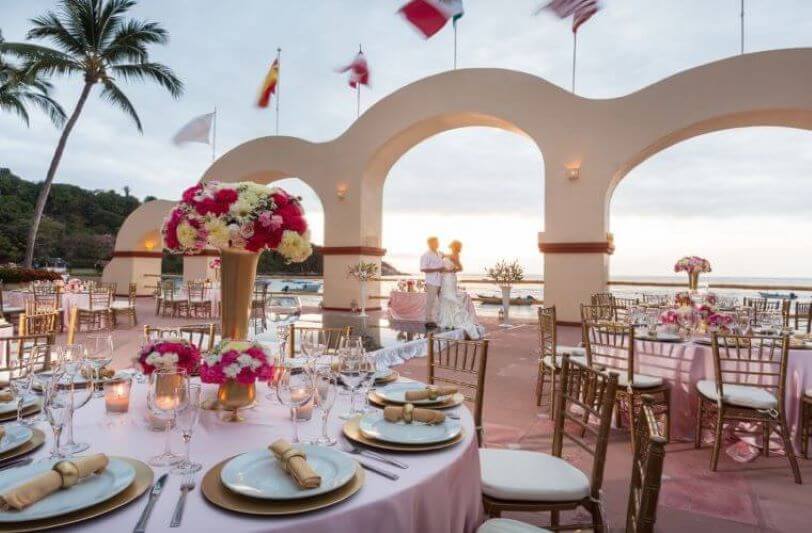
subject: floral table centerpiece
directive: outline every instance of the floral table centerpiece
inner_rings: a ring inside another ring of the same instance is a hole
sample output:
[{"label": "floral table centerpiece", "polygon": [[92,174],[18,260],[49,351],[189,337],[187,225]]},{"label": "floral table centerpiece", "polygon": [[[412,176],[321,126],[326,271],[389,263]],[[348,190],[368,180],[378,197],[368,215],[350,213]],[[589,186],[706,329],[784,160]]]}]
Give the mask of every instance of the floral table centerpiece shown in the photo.
[{"label": "floral table centerpiece", "polygon": [[225,339],[217,344],[211,353],[204,356],[200,368],[201,382],[219,384],[218,401],[221,407],[232,412],[228,419],[233,422],[242,421],[239,410],[250,405],[256,398],[256,381],[267,381],[272,378],[274,370],[272,355],[263,348],[261,344],[249,341],[237,341]]},{"label": "floral table centerpiece", "polygon": [[365,312],[367,297],[367,283],[378,275],[379,271],[379,266],[375,263],[362,261],[349,267],[347,273],[347,277],[355,279],[359,282],[360,290],[360,317],[367,317]]},{"label": "floral table centerpiece", "polygon": [[200,350],[193,344],[184,339],[159,339],[147,343],[140,351],[137,360],[143,374],[149,375],[158,369],[170,370],[183,369],[190,375],[197,372],[201,359]]},{"label": "floral table centerpiece", "polygon": [[492,267],[486,269],[487,276],[497,283],[500,287],[502,292],[502,299],[503,321],[501,325],[504,327],[509,327],[509,314],[510,300],[512,285],[517,282],[523,280],[524,276],[524,270],[517,259],[509,263],[505,260],[500,260]]},{"label": "floral table centerpiece", "polygon": [[211,259],[208,266],[214,272],[215,280],[219,283],[220,279],[221,259],[218,257]]},{"label": "floral table centerpiece", "polygon": [[712,271],[709,261],[703,258],[696,256],[685,256],[677,261],[674,266],[674,272],[686,272],[689,277],[689,289],[692,291],[696,291],[698,287],[699,273],[708,273]]},{"label": "floral table centerpiece", "polygon": [[259,253],[266,250],[276,251],[289,262],[302,262],[312,254],[308,226],[299,199],[276,187],[271,188],[251,182],[227,183],[209,181],[193,186],[185,191],[180,202],[174,207],[165,221],[162,230],[164,245],[169,251],[191,255],[198,254],[208,247],[219,248],[221,256],[221,269],[222,333],[224,338],[245,339],[248,332],[251,302]]}]

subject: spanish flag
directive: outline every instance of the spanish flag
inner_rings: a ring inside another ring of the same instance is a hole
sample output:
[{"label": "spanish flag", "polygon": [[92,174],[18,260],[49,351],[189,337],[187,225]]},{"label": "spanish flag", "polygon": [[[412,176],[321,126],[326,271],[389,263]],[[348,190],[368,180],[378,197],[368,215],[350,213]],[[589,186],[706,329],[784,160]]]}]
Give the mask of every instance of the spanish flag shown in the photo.
[{"label": "spanish flag", "polygon": [[262,108],[268,107],[272,95],[276,93],[276,89],[279,77],[279,58],[277,57],[272,64],[268,73],[263,83],[257,105]]}]

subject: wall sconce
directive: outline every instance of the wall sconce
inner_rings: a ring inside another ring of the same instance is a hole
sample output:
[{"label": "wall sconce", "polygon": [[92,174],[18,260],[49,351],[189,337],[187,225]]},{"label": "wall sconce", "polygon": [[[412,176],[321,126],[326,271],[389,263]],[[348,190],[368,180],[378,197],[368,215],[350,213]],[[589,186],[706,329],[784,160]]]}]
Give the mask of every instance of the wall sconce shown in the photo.
[{"label": "wall sconce", "polygon": [[151,240],[147,240],[144,242],[144,246],[148,251],[152,251],[155,247],[155,241]]},{"label": "wall sconce", "polygon": [[344,183],[339,183],[336,188],[336,190],[337,196],[339,200],[344,200],[346,197],[348,190],[348,185]]},{"label": "wall sconce", "polygon": [[580,168],[579,166],[577,167],[567,167],[566,170],[566,176],[571,182],[580,178]]}]

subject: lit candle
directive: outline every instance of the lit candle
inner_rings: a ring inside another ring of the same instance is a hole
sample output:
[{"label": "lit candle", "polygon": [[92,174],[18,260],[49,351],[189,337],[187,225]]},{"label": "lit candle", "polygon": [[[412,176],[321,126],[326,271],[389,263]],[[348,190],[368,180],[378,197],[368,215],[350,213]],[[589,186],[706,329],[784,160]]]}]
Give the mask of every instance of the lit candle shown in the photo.
[{"label": "lit candle", "polygon": [[126,413],[129,408],[130,391],[131,387],[131,381],[127,380],[113,380],[103,384],[104,389],[105,405],[107,413]]},{"label": "lit candle", "polygon": [[[297,416],[297,420],[304,421],[311,420],[314,402],[312,398],[303,405],[293,409]],[[308,397],[308,392],[304,389],[295,389],[291,391],[291,399],[298,403]]]}]

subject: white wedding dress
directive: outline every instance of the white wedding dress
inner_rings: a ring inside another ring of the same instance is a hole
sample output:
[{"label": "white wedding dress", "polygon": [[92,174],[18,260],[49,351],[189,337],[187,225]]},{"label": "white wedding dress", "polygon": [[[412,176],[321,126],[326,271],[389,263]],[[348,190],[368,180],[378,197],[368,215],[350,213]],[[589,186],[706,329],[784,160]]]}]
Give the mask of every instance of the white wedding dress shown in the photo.
[{"label": "white wedding dress", "polygon": [[[438,327],[446,329],[464,329],[470,338],[477,339],[481,336],[480,329],[475,318],[466,305],[465,295],[459,295],[457,288],[457,276],[455,272],[446,272],[442,274],[439,302]],[[456,265],[448,258],[444,258],[444,267],[452,270]]]}]

